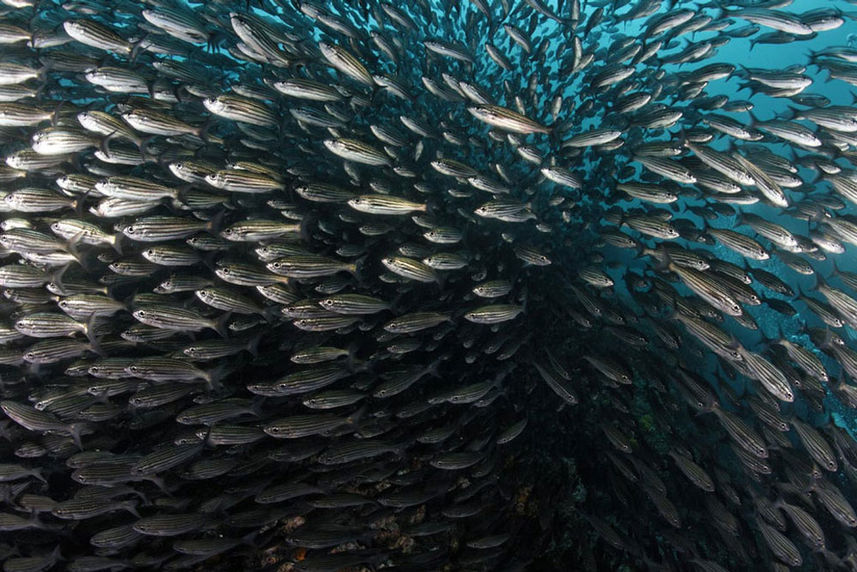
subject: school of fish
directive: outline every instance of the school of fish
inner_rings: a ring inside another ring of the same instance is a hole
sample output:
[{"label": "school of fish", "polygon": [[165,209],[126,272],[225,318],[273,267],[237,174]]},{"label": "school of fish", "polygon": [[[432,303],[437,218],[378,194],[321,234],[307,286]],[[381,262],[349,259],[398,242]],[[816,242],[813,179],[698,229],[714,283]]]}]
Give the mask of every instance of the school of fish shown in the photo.
[{"label": "school of fish", "polygon": [[[857,27],[857,0],[724,0],[331,0],[0,0],[0,562],[5,572],[135,570],[734,570],[857,570],[857,173],[857,47],[824,39]],[[763,49],[807,41],[802,61],[755,57]],[[738,45],[745,62],[718,56]]]}]

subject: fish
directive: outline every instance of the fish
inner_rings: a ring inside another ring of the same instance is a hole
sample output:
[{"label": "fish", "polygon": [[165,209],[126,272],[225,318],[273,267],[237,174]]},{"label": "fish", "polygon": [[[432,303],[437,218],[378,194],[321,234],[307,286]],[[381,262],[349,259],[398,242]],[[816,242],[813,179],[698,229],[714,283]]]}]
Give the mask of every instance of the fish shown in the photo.
[{"label": "fish", "polygon": [[515,133],[525,134],[538,133],[551,133],[551,129],[542,125],[535,121],[516,111],[496,105],[488,104],[481,104],[467,108],[469,113],[479,120],[494,127]]},{"label": "fish", "polygon": [[597,568],[740,570],[768,567],[846,568],[855,562],[856,375],[857,273],[850,255],[857,241],[856,137],[854,15],[844,0],[812,8],[785,1],[442,1],[115,3],[6,0],[0,15],[0,182],[0,419],[6,456],[0,466],[1,529],[16,533],[14,549],[0,549],[0,563],[8,570],[141,568],[499,570]]}]

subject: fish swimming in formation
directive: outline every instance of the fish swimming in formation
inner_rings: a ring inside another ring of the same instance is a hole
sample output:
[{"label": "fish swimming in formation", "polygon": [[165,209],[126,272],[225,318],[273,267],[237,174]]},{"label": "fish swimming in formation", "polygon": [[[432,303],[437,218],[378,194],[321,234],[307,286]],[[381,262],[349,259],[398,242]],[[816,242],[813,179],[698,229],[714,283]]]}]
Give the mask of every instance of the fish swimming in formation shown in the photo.
[{"label": "fish swimming in formation", "polygon": [[857,570],[857,415],[857,265],[851,255],[857,244],[857,48],[827,40],[856,27],[854,0],[808,4],[799,0],[421,0],[398,4],[385,1],[0,0],[0,412],[1,561],[4,571],[157,569],[402,570]]}]

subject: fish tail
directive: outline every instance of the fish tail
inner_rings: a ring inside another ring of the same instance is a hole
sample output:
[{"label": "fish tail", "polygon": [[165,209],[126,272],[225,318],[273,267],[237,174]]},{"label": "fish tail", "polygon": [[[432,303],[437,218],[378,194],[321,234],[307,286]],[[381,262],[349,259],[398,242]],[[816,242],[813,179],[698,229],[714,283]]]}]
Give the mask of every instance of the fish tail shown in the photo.
[{"label": "fish tail", "polygon": [[97,313],[93,312],[86,321],[84,328],[84,333],[88,341],[93,352],[103,357],[107,355],[104,351],[96,334],[96,323],[98,319]]},{"label": "fish tail", "polygon": [[232,312],[226,312],[219,317],[211,324],[211,328],[220,336],[225,339],[229,339],[228,328],[228,320],[232,317]]}]

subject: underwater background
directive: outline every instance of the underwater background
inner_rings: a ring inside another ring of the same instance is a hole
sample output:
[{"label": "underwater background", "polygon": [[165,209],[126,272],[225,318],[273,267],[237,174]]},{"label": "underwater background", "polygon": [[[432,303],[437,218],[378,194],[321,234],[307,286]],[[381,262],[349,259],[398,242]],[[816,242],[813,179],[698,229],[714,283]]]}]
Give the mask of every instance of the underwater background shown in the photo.
[{"label": "underwater background", "polygon": [[314,571],[857,570],[857,339],[857,96],[857,2],[842,0],[409,0],[404,2],[264,0],[0,0],[0,560],[4,571],[161,569]]}]

